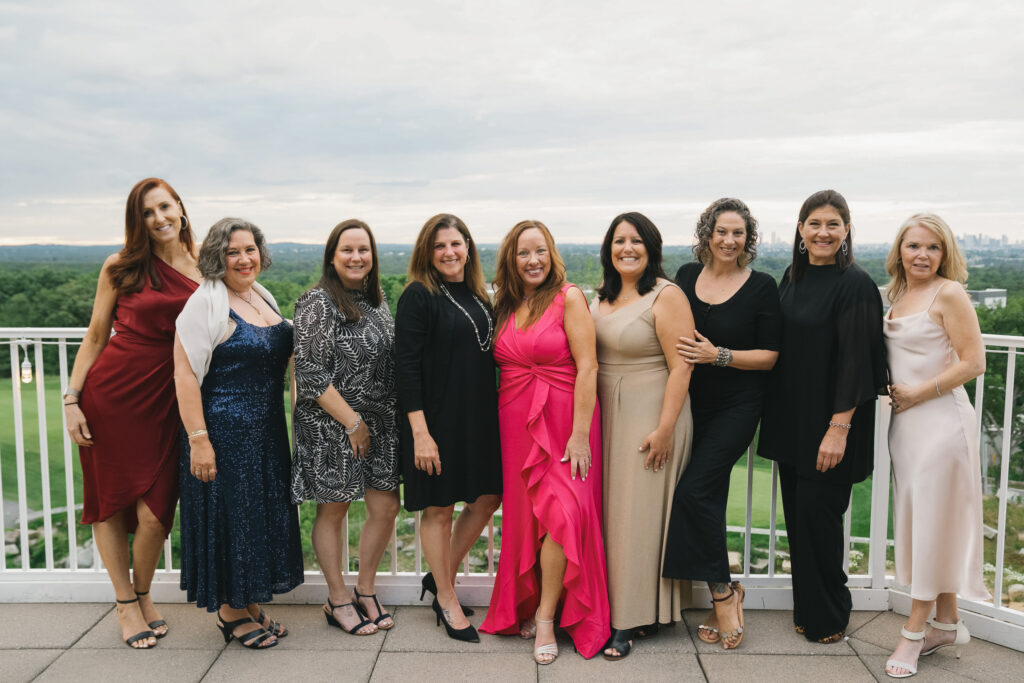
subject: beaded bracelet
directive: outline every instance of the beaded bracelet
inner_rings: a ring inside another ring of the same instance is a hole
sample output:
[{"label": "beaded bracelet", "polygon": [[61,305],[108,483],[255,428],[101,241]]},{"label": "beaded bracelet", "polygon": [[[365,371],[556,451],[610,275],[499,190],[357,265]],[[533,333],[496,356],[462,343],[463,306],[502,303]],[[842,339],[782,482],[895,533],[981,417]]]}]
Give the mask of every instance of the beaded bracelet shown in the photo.
[{"label": "beaded bracelet", "polygon": [[713,365],[719,367],[726,367],[732,362],[732,351],[725,347],[718,347],[718,353]]}]

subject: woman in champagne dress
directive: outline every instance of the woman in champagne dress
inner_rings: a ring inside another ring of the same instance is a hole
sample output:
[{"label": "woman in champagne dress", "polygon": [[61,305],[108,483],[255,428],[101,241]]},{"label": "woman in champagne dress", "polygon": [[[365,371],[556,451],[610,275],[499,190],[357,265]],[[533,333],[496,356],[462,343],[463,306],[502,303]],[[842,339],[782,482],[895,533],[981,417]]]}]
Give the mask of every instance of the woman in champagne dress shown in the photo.
[{"label": "woman in champagne dress", "polygon": [[[887,259],[887,270],[892,278],[886,293],[893,305],[883,324],[891,371],[893,415],[888,437],[893,470],[896,583],[911,586],[912,607],[900,642],[885,668],[889,677],[902,678],[916,674],[918,657],[951,645],[958,648],[969,641],[969,633],[957,614],[957,594],[971,600],[990,600],[983,578],[982,502],[976,418],[963,384],[985,372],[985,352],[977,317],[961,284],[967,277],[965,261],[946,222],[932,214],[917,214],[904,222]],[[936,611],[931,630],[924,627],[934,605]]]}]

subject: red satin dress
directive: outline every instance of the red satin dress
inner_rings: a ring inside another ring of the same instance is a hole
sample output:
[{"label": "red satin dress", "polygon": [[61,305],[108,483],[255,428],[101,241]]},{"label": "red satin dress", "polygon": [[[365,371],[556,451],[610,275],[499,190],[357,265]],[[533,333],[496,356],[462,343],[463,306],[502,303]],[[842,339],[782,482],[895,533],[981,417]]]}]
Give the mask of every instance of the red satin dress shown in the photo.
[{"label": "red satin dress", "polygon": [[79,447],[83,476],[83,525],[103,521],[123,510],[126,528],[132,533],[138,525],[134,502],[141,498],[163,525],[167,535],[172,530],[178,496],[178,464],[181,426],[174,385],[173,344],[176,318],[198,284],[155,257],[155,267],[162,283],[161,290],[154,290],[148,282],[140,292],[117,297],[113,325],[115,333],[88,372],[79,401],[92,435],[93,447]]},{"label": "red satin dress", "polygon": [[588,659],[601,650],[610,635],[610,618],[602,524],[601,422],[599,409],[596,405],[590,429],[591,468],[586,480],[570,478],[570,463],[560,463],[572,431],[576,370],[563,325],[566,285],[536,323],[520,331],[511,316],[495,341],[495,358],[500,368],[499,419],[504,485],[500,560],[490,605],[480,630],[491,633],[517,634],[521,623],[533,617],[540,601],[539,550],[547,534],[563,547],[567,559],[559,625],[569,633],[579,653]]}]

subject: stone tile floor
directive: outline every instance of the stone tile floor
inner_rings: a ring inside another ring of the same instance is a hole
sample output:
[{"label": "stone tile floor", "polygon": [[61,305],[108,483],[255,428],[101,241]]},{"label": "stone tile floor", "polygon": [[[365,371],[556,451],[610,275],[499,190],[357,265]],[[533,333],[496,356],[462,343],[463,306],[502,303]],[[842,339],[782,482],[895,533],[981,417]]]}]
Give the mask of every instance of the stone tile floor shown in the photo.
[{"label": "stone tile floor", "polygon": [[[172,630],[152,651],[132,651],[121,643],[112,604],[0,604],[0,681],[211,681],[481,681],[573,681],[858,681],[887,680],[883,668],[903,618],[890,612],[854,612],[848,640],[834,645],[814,645],[792,631],[789,611],[746,611],[747,635],[739,650],[728,653],[698,641],[694,630],[708,611],[688,610],[684,622],[636,644],[628,660],[612,663],[597,657],[587,662],[575,653],[565,633],[559,633],[561,654],[554,664],[540,667],[532,661],[530,641],[481,634],[481,644],[464,644],[447,638],[427,606],[395,607],[396,627],[369,637],[354,637],[326,625],[316,606],[272,605],[267,612],[287,625],[291,633],[274,648],[254,653],[233,642],[226,647],[212,616],[190,605],[166,604],[160,607]],[[962,659],[957,660],[949,648],[922,660],[916,681],[1024,681],[1024,654],[976,639],[965,648]],[[482,614],[471,619],[479,625]]]}]

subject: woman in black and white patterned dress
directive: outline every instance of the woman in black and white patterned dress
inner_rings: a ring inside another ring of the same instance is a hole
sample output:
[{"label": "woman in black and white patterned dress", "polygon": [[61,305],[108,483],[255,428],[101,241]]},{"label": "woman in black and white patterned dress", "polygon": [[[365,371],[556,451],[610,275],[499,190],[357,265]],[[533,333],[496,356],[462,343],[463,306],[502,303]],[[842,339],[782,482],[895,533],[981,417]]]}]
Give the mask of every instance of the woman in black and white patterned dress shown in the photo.
[{"label": "woman in black and white patterned dress", "polygon": [[[296,444],[292,481],[292,501],[316,500],[317,510],[311,540],[330,592],[324,610],[327,622],[357,636],[390,629],[395,623],[376,598],[374,583],[377,569],[393,531],[399,505],[398,434],[396,424],[396,393],[393,351],[395,326],[379,284],[379,269],[375,241],[368,225],[354,218],[336,226],[327,240],[320,282],[297,301],[295,308],[295,373],[298,395],[294,417]],[[350,594],[342,575],[342,524],[352,500],[365,499],[367,517],[359,542],[359,572],[354,594]]]}]

